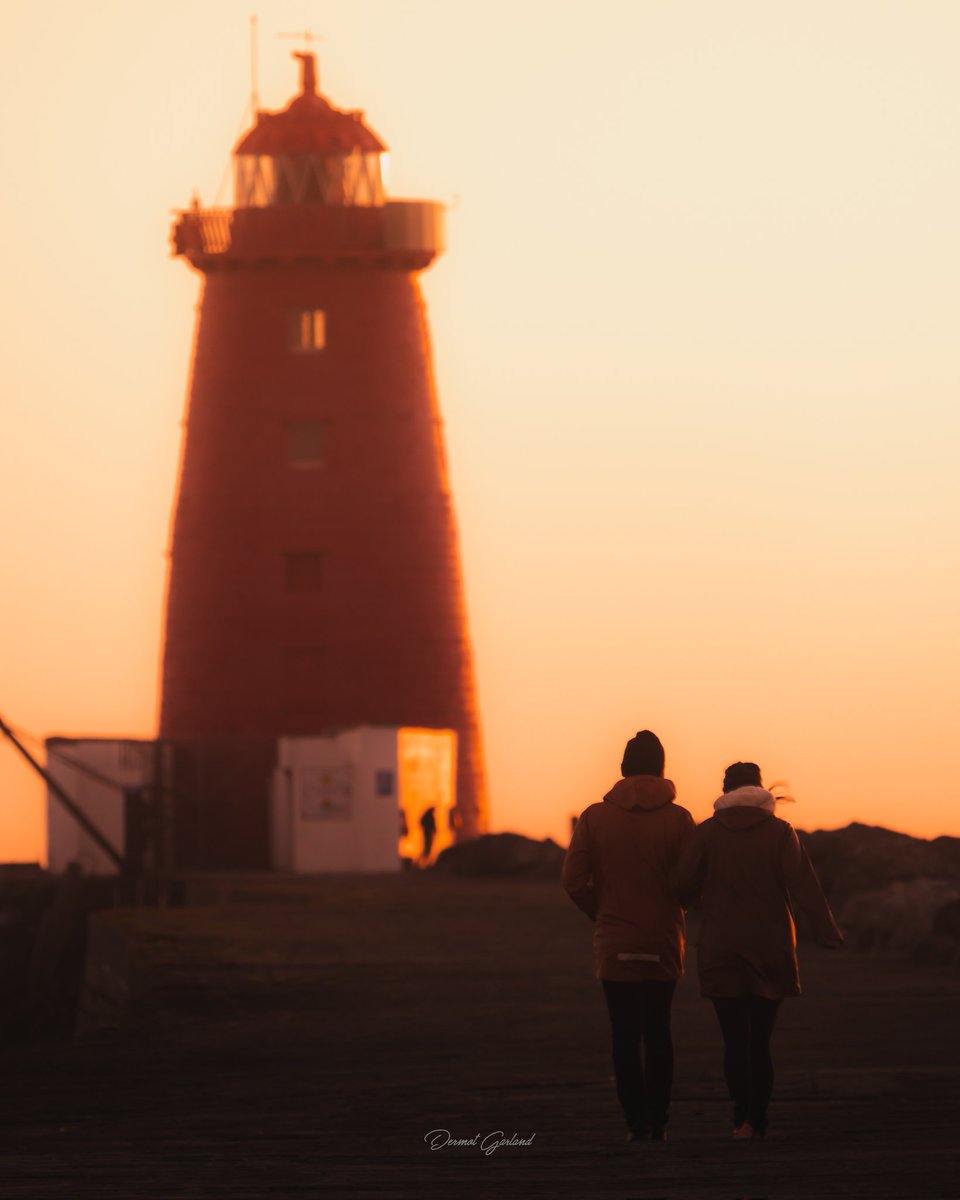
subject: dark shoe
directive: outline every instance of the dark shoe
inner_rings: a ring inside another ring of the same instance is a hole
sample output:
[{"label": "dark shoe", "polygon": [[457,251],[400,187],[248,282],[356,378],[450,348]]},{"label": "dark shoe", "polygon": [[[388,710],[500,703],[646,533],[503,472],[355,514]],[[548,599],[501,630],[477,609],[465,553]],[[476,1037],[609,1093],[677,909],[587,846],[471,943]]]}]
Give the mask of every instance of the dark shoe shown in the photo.
[{"label": "dark shoe", "polygon": [[628,1130],[627,1138],[626,1139],[627,1143],[632,1143],[644,1140],[645,1136],[645,1128],[637,1126],[631,1126]]},{"label": "dark shoe", "polygon": [[651,1130],[651,1141],[664,1142],[667,1140],[666,1129],[661,1126],[654,1126]]}]

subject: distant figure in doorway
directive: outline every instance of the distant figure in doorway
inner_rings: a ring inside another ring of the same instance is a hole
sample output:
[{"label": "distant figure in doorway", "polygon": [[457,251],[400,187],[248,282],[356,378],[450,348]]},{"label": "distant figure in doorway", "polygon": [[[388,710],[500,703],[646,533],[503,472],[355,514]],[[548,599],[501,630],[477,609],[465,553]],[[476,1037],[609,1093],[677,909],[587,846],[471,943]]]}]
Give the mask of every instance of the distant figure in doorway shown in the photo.
[{"label": "distant figure in doorway", "polygon": [[648,1131],[652,1140],[665,1141],[673,1076],[673,1049],[670,1025],[671,1006],[676,983],[683,970],[684,914],[669,885],[669,874],[695,830],[694,820],[686,809],[674,804],[675,786],[664,775],[664,750],[657,736],[644,729],[628,742],[623,756],[620,779],[599,803],[591,804],[576,822],[562,872],[562,882],[574,903],[594,921],[593,947],[596,973],[602,985],[610,1021],[617,1094],[628,1128],[628,1142],[642,1140]]},{"label": "distant figure in doorway", "polygon": [[726,769],[722,794],[714,803],[714,815],[698,827],[672,877],[678,898],[686,907],[699,899],[703,911],[697,961],[702,995],[713,1001],[725,1045],[724,1074],[733,1105],[733,1136],[738,1139],[764,1138],[774,1075],[770,1049],[771,1034],[782,998],[800,994],[795,929],[790,903],[791,897],[808,916],[823,946],[838,947],[843,940],[812,866],[792,826],[774,815],[775,795],[762,787],[760,767],[753,763],[736,762]]},{"label": "distant figure in doorway", "polygon": [[421,864],[429,861],[436,830],[436,819],[434,806],[429,806],[422,814],[420,818],[420,824],[423,836],[423,851],[421,857]]}]

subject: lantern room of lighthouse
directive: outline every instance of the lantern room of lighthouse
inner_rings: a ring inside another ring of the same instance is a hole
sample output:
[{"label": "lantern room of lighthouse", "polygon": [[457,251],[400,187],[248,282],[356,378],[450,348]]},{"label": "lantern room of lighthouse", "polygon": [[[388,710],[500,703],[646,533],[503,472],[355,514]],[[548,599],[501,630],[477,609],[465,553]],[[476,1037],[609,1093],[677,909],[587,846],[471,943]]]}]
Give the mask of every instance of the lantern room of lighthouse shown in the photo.
[{"label": "lantern room of lighthouse", "polygon": [[317,92],[316,65],[312,54],[298,53],[303,73],[301,93],[278,119],[274,114],[262,113],[256,126],[237,147],[234,158],[235,204],[243,207],[311,203],[334,205],[379,206],[385,202],[380,162],[386,148],[364,124],[362,111],[339,113]]}]

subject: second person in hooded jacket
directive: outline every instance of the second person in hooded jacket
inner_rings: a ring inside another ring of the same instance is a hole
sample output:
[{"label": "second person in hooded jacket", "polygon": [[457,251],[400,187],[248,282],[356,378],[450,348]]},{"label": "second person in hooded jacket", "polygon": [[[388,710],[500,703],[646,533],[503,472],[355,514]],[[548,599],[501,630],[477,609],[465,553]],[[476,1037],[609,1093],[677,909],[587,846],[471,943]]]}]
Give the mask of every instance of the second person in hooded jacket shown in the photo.
[{"label": "second person in hooded jacket", "polygon": [[769,1043],[781,999],[800,994],[792,900],[806,913],[823,945],[838,946],[843,940],[811,864],[792,826],[774,815],[775,797],[762,786],[759,766],[752,763],[734,763],[726,770],[722,794],[714,803],[714,815],[699,826],[671,877],[678,897],[686,907],[699,899],[702,910],[698,957],[701,994],[713,1001],[725,1043],[724,1073],[734,1106],[734,1137],[763,1137],[774,1076]]}]

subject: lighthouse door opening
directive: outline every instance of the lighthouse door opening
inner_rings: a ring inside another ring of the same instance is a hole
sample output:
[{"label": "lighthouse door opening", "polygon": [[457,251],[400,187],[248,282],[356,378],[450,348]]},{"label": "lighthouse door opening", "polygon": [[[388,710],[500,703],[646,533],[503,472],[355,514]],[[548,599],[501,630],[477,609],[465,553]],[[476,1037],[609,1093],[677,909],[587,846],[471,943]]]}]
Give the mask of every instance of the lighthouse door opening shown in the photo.
[{"label": "lighthouse door opening", "polygon": [[436,860],[437,855],[455,840],[457,820],[456,799],[456,773],[457,735],[455,731],[417,728],[400,728],[398,736],[399,799],[401,832],[400,841],[400,857],[408,865],[427,866]]}]

